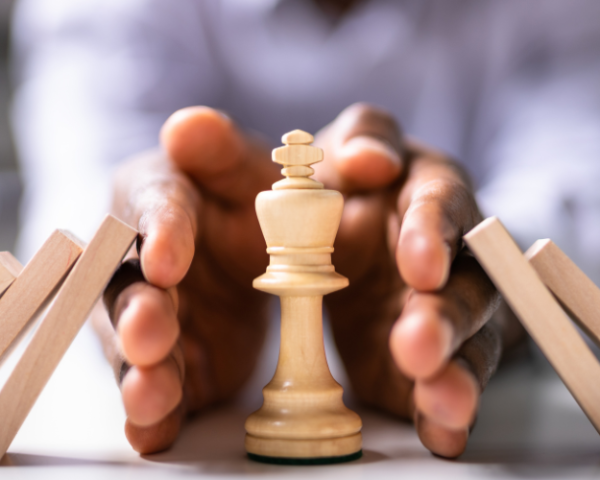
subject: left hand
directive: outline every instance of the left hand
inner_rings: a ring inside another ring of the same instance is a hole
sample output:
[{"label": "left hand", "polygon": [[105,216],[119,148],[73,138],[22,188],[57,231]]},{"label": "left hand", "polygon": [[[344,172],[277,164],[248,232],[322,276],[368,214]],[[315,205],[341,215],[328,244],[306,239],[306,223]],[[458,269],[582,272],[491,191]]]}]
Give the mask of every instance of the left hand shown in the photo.
[{"label": "left hand", "polygon": [[470,427],[474,421],[481,392],[497,366],[501,352],[501,332],[491,320],[500,302],[499,294],[477,262],[463,247],[462,236],[482,220],[463,170],[445,156],[403,137],[392,117],[385,112],[366,105],[358,104],[348,108],[318,134],[315,144],[324,149],[326,161],[315,166],[316,177],[327,186],[340,191],[347,197],[333,257],[336,270],[350,278],[349,288],[325,297],[336,342],[355,392],[365,403],[404,418],[413,418],[422,443],[434,453],[448,457],[459,456],[465,449]]}]

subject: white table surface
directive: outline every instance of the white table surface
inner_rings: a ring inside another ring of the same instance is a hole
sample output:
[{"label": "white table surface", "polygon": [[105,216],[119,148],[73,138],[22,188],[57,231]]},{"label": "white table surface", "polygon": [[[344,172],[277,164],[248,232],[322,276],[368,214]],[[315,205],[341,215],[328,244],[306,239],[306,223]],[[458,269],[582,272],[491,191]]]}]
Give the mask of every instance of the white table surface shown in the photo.
[{"label": "white table surface", "polygon": [[[265,350],[257,373],[238,402],[199,415],[185,427],[176,444],[170,451],[142,458],[129,447],[123,432],[125,418],[118,391],[110,369],[102,357],[99,344],[87,325],[78,336],[49,382],[0,464],[0,479],[92,479],[219,478],[300,478],[387,479],[522,478],[600,478],[600,437],[557,377],[548,367],[538,363],[522,363],[500,372],[494,379],[483,396],[479,418],[465,454],[457,460],[451,461],[435,457],[422,447],[411,425],[371,411],[358,410],[363,419],[364,457],[357,461],[342,465],[296,467],[259,464],[246,459],[243,446],[245,417],[261,402],[260,388],[272,375],[277,356],[277,328],[272,329],[270,347]],[[328,353],[334,376],[344,384],[343,373],[326,334]],[[8,360],[0,371],[0,385],[4,381],[11,364]]]}]

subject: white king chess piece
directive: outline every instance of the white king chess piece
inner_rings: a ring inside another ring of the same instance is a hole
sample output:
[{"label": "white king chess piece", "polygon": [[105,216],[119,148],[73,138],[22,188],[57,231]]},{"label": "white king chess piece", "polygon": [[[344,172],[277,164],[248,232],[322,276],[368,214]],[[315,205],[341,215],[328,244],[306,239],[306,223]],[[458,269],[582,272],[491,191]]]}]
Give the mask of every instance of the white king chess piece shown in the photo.
[{"label": "white king chess piece", "polygon": [[342,214],[343,198],[339,192],[324,189],[324,185],[310,178],[315,171],[309,166],[323,160],[323,150],[311,145],[313,136],[298,129],[283,136],[282,142],[287,145],[273,150],[273,161],[283,165],[282,173],[286,178],[274,184],[272,190],[261,192],[256,198],[256,209],[261,228],[267,244],[270,261],[267,272],[253,281],[254,288],[279,296],[281,301],[281,343],[277,368],[273,379],[263,390],[264,402],[262,407],[248,417],[245,425],[247,433],[245,444],[250,458],[263,462],[292,464],[333,463],[352,460],[360,457],[362,452],[361,418],[345,406],[342,399],[343,389],[332,377],[326,359],[323,340],[322,309],[323,296],[348,286],[348,279],[336,272],[330,258]]}]

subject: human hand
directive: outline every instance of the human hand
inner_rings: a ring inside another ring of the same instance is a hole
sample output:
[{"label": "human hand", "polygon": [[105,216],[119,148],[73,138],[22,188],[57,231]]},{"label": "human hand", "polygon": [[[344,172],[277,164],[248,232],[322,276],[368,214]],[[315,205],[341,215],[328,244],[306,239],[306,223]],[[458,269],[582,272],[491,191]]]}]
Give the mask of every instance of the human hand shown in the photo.
[{"label": "human hand", "polygon": [[347,197],[333,257],[336,270],[350,278],[350,287],[325,297],[330,316],[335,340],[354,390],[363,402],[401,417],[413,419],[422,443],[434,453],[453,458],[464,451],[471,426],[475,418],[480,394],[497,366],[501,351],[501,330],[491,319],[500,301],[500,296],[475,259],[462,249],[462,236],[481,220],[468,180],[457,165],[441,154],[405,138],[387,112],[357,103],[350,107],[317,135],[315,144],[324,149],[327,161],[314,166],[317,178],[329,188],[341,191]]},{"label": "human hand", "polygon": [[[500,350],[497,332],[485,325],[499,297],[475,261],[459,251],[461,234],[480,220],[471,194],[458,170],[441,156],[405,141],[385,114],[363,106],[353,106],[317,136],[329,160],[315,167],[321,180],[348,195],[333,262],[351,281],[351,288],[327,297],[337,343],[356,391],[364,401],[398,415],[415,418],[421,439],[433,452],[452,457],[463,450],[480,391],[496,366]],[[136,450],[146,453],[166,448],[176,439],[182,415],[232,396],[252,371],[266,329],[265,296],[249,287],[253,278],[263,273],[268,260],[254,211],[254,196],[281,178],[279,168],[269,161],[269,149],[242,135],[230,121],[213,110],[197,107],[177,112],[165,125],[160,139],[167,154],[137,159],[124,166],[118,175],[114,213],[139,228],[144,238],[140,250],[142,270],[148,283],[137,282],[124,289],[113,301],[112,316],[119,335],[118,343],[104,312],[102,334],[118,369],[123,357],[132,366],[122,380],[122,395],[128,418],[125,432]],[[398,221],[407,213],[400,235]],[[394,260],[396,242],[403,246]],[[398,274],[398,265],[407,281],[403,282]]]},{"label": "human hand", "polygon": [[268,258],[254,207],[255,196],[281,178],[280,167],[270,161],[270,148],[240,132],[227,117],[210,108],[194,107],[178,111],[165,124],[161,133],[162,151],[145,154],[124,164],[117,173],[113,212],[128,223],[137,227],[143,240],[139,246],[139,257],[143,276],[128,264],[118,272],[105,295],[116,334],[105,309],[100,306],[95,310],[94,325],[102,338],[105,350],[121,380],[122,397],[127,416],[126,435],[134,449],[142,453],[154,452],[169,447],[177,436],[183,415],[232,397],[252,372],[267,329],[266,304],[269,296],[252,288],[252,279],[265,272]]}]

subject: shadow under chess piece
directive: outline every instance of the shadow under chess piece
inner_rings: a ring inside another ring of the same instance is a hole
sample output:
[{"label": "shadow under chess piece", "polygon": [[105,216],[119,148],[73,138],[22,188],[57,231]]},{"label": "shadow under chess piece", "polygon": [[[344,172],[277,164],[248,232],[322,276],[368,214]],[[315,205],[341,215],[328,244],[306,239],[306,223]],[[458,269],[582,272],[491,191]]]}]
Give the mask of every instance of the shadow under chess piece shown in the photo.
[{"label": "shadow under chess piece", "polygon": [[328,367],[323,343],[322,304],[323,295],[342,289],[348,285],[348,279],[336,273],[331,261],[331,255],[343,208],[343,197],[339,192],[324,189],[322,184],[310,178],[314,171],[310,165],[323,160],[323,150],[309,145],[313,140],[313,136],[298,129],[283,136],[284,147],[273,150],[273,161],[284,166],[282,173],[287,177],[273,185],[273,190],[261,192],[256,199],[256,211],[266,241],[271,261],[266,273],[254,280],[255,288],[281,297],[281,341],[278,365],[273,379],[263,390],[264,402],[261,408],[249,416],[246,422],[246,449],[250,458],[263,462],[295,464],[319,464],[343,462],[360,458],[362,450],[361,418],[345,406],[342,399],[343,389],[333,378]]}]

